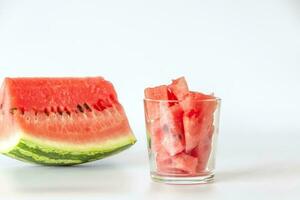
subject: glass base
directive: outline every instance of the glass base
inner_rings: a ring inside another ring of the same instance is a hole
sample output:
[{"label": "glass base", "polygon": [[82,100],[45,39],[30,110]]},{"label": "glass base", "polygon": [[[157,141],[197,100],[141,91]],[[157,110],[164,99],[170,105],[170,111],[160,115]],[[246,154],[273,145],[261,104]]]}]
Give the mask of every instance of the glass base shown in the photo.
[{"label": "glass base", "polygon": [[214,173],[207,174],[207,172],[205,175],[187,176],[171,176],[158,174],[154,172],[152,172],[151,175],[151,177],[153,181],[163,183],[177,185],[184,185],[201,184],[205,184],[210,183],[214,181]]}]

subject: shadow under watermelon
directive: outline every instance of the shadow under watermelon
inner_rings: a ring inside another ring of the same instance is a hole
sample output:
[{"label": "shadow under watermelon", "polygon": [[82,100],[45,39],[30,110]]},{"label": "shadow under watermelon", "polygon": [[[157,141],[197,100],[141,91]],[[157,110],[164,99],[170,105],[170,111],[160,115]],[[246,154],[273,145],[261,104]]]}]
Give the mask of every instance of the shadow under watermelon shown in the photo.
[{"label": "shadow under watermelon", "polygon": [[30,165],[12,167],[6,170],[4,175],[0,178],[3,185],[5,181],[6,188],[8,188],[8,193],[19,194],[32,194],[30,195],[53,194],[88,194],[111,193],[125,193],[130,189],[126,181],[130,178],[126,169],[119,164],[106,160],[108,161],[97,162],[89,164],[67,167],[54,167]]}]

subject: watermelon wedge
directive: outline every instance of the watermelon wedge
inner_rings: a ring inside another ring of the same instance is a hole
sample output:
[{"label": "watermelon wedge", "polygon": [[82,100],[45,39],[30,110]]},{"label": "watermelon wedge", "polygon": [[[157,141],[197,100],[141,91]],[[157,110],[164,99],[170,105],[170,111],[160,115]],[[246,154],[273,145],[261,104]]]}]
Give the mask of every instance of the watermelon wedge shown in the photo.
[{"label": "watermelon wedge", "polygon": [[100,77],[92,77],[90,78],[6,78],[2,86],[0,94],[0,151],[6,155],[19,160],[48,165],[72,165],[79,164],[100,159],[119,152],[133,145],[136,141],[128,122],[126,115],[122,106],[119,102],[114,88],[112,84]]}]

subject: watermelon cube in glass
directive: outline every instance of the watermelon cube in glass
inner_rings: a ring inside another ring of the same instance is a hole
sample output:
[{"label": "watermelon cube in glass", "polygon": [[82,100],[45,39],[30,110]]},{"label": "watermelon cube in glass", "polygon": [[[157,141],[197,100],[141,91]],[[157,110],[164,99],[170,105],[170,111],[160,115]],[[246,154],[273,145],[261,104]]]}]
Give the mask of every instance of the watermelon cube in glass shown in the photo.
[{"label": "watermelon cube in glass", "polygon": [[150,164],[150,173],[153,180],[160,182],[172,184],[194,184],[207,183],[214,180],[215,158],[215,153],[218,130],[219,113],[221,100],[213,95],[207,95],[197,92],[189,91],[184,78],[180,78],[172,82],[170,86],[165,85],[146,89],[144,102],[145,116],[148,144],[148,149]]}]

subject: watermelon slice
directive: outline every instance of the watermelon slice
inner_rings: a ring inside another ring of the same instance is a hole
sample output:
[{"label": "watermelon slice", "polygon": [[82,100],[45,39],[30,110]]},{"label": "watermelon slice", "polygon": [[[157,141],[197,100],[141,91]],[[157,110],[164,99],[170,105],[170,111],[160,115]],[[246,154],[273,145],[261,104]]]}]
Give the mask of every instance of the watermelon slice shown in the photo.
[{"label": "watermelon slice", "polygon": [[71,165],[83,163],[103,158],[121,151],[129,147],[134,144],[136,140],[132,132],[123,108],[118,101],[116,93],[112,84],[100,77],[93,78],[6,78],[2,86],[0,94],[0,151],[6,155],[23,161],[27,161],[47,165]]}]

